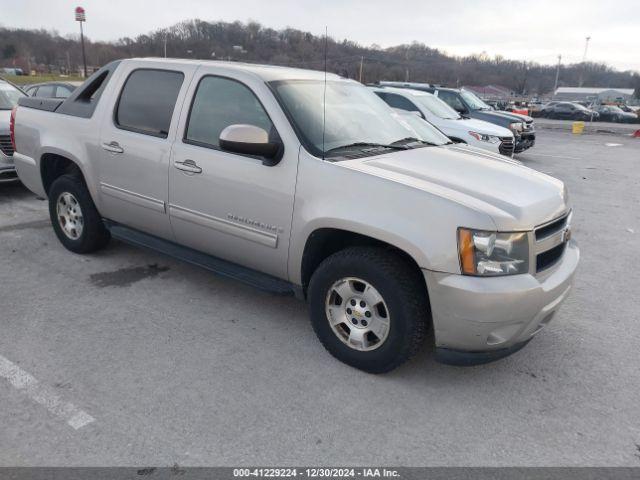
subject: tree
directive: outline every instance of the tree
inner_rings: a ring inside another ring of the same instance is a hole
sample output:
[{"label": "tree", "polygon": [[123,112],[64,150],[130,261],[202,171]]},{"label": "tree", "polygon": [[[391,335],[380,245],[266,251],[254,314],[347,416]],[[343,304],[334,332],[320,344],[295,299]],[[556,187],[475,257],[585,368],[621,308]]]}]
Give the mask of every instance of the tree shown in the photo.
[{"label": "tree", "polygon": [[8,44],[3,47],[2,52],[3,59],[11,59],[15,57],[17,52],[16,47],[12,44]]}]

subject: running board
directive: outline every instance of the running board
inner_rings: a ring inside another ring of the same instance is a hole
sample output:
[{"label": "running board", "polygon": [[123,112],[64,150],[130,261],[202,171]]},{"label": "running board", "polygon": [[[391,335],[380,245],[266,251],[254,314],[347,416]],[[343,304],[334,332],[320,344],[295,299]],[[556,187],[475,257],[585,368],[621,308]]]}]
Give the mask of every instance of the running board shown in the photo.
[{"label": "running board", "polygon": [[129,244],[162,253],[177,259],[203,268],[221,276],[234,279],[262,290],[279,295],[293,295],[297,293],[294,285],[286,281],[261,272],[256,271],[198,251],[130,228],[105,219],[104,224],[114,238]]}]

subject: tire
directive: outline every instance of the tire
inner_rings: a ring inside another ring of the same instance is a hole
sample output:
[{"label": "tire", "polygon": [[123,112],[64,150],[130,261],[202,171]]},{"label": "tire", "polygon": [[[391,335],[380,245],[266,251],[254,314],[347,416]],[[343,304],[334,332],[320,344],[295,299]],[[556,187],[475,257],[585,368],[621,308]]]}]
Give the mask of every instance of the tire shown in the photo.
[{"label": "tire", "polygon": [[[419,270],[398,254],[381,248],[367,247],[353,247],[338,252],[325,259],[313,274],[308,291],[310,314],[313,329],[324,347],[337,359],[349,365],[370,373],[383,373],[393,370],[411,358],[423,344],[429,317],[429,304],[423,278]],[[383,314],[386,313],[387,328],[378,330],[386,333],[377,336],[372,332],[366,333],[361,344],[351,344],[351,327],[356,334],[361,331],[348,323],[357,321],[355,310],[350,314],[346,313],[348,307],[352,306],[351,299],[342,299],[337,290],[347,292],[345,298],[356,292],[351,298],[356,300],[354,309],[366,304],[357,315],[362,327],[369,318],[370,329],[384,321]],[[382,301],[361,302],[357,299],[370,299],[372,290],[358,291],[368,284]],[[342,314],[347,320],[333,327],[330,322],[343,319]]]},{"label": "tire", "polygon": [[110,235],[104,224],[100,215],[83,180],[79,175],[66,174],[57,178],[52,184],[49,190],[49,211],[52,224],[57,237],[64,247],[72,252],[81,254],[93,252],[104,248],[110,240]]}]

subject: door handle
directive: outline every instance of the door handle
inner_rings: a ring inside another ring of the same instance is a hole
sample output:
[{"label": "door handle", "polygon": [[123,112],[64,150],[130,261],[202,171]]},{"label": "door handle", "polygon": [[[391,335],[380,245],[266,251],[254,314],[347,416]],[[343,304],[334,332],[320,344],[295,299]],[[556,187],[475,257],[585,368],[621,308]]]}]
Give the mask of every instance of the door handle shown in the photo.
[{"label": "door handle", "polygon": [[202,173],[202,168],[197,165],[193,160],[188,159],[183,161],[174,161],[174,167],[179,170],[194,174],[198,174]]},{"label": "door handle", "polygon": [[102,147],[103,149],[112,153],[120,154],[124,152],[124,149],[120,146],[118,142],[114,141],[112,141],[108,143],[102,143]]}]

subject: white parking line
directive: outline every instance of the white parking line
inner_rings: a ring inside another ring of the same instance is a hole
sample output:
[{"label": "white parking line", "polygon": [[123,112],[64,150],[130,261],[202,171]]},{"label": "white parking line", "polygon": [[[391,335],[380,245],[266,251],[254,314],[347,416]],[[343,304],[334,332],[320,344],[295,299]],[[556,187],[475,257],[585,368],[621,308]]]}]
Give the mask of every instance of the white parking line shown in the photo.
[{"label": "white parking line", "polygon": [[16,365],[11,361],[0,355],[0,377],[5,379],[14,387],[19,390],[32,400],[45,407],[48,411],[61,418],[74,429],[78,429],[96,420],[92,416],[70,403],[63,400],[49,387],[40,383],[36,378]]}]

